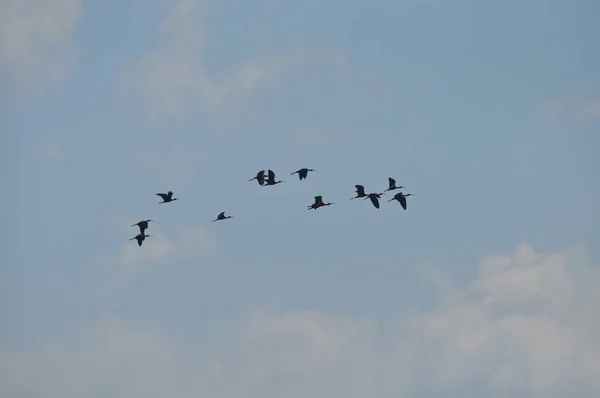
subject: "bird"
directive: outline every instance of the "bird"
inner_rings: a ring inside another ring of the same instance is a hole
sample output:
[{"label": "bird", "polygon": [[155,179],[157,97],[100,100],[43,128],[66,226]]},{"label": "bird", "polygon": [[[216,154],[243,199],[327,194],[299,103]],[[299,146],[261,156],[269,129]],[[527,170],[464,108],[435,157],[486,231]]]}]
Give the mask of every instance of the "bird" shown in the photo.
[{"label": "bird", "polygon": [[291,173],[291,175],[298,174],[300,180],[306,179],[309,171],[315,171],[317,170],[307,168],[303,168]]},{"label": "bird", "polygon": [[251,181],[256,179],[259,185],[264,185],[265,181],[265,170],[261,170],[256,174],[257,175],[248,181]]},{"label": "bird", "polygon": [[377,200],[381,198],[381,195],[385,195],[382,193],[371,193],[365,196],[367,197],[363,198],[365,199],[369,198],[376,209],[379,209],[380,207],[379,200]]},{"label": "bird", "polygon": [[276,184],[284,182],[285,181],[276,181],[275,178],[275,173],[271,170],[269,168],[268,172],[268,176],[265,182],[266,185],[276,185]]},{"label": "bird", "polygon": [[219,213],[216,219],[211,222],[213,222],[221,220],[229,219],[230,218],[234,218],[231,216],[225,216],[225,211]]},{"label": "bird", "polygon": [[152,237],[151,235],[143,234],[145,233],[141,233],[139,234],[133,238],[129,239],[132,240],[137,240],[137,242],[140,247],[142,246],[142,242],[144,241],[146,237]]},{"label": "bird", "polygon": [[355,185],[356,191],[357,196],[349,199],[351,199],[362,198],[367,196],[365,192],[365,189],[363,185]]},{"label": "bird", "polygon": [[168,203],[179,199],[177,198],[173,198],[173,192],[171,191],[170,190],[167,194],[163,193],[157,193],[156,195],[160,196],[163,200],[163,202],[159,202],[159,204],[162,203]]},{"label": "bird", "polygon": [[148,222],[152,222],[154,220],[143,220],[135,224],[131,225],[131,227],[138,226],[140,230],[140,233],[143,234],[148,227]]},{"label": "bird", "polygon": [[403,188],[403,186],[396,186],[396,182],[393,178],[389,177],[388,179],[389,183],[389,187],[384,192],[386,191],[390,191]]},{"label": "bird", "polygon": [[334,204],[335,203],[324,203],[322,200],[322,196],[315,196],[314,198],[314,202],[312,205],[308,206],[307,205],[307,210],[314,209],[316,210],[317,209],[320,207],[326,206]]},{"label": "bird", "polygon": [[407,204],[406,197],[411,196],[416,196],[414,195],[409,193],[407,194],[403,194],[402,192],[398,192],[400,193],[395,194],[393,198],[388,201],[389,202],[394,201],[392,200],[397,200],[400,204],[405,211],[407,207]]}]

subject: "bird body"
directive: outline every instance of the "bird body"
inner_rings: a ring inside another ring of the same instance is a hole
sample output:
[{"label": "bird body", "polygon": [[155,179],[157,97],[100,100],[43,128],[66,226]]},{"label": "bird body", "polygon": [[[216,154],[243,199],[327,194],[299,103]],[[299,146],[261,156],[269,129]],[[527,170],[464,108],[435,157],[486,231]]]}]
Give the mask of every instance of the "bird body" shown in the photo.
[{"label": "bird body", "polygon": [[140,233],[143,234],[148,227],[149,226],[148,223],[154,221],[152,220],[143,220],[135,224],[131,225],[131,227],[138,226],[140,230]]},{"label": "bird body", "polygon": [[265,185],[269,186],[270,185],[275,185],[283,182],[285,181],[276,181],[275,178],[275,174],[273,171],[269,169],[268,172],[268,176],[265,182]]},{"label": "bird body", "polygon": [[335,203],[324,203],[322,199],[322,196],[315,196],[314,198],[314,202],[312,205],[308,206],[307,205],[307,210],[314,209],[316,210],[317,209],[320,207],[326,206],[334,204]]},{"label": "bird body", "polygon": [[389,177],[388,180],[389,184],[388,189],[384,190],[386,191],[390,191],[403,188],[403,186],[396,186],[396,182],[393,178]]},{"label": "bird body", "polygon": [[380,207],[379,200],[381,197],[381,195],[385,195],[382,193],[371,193],[367,195],[366,196],[364,199],[370,199],[373,205],[376,209],[379,209]]},{"label": "bird body", "polygon": [[365,189],[363,185],[355,185],[357,195],[354,197],[349,199],[363,198],[367,196],[365,192]]},{"label": "bird body", "polygon": [[162,203],[168,203],[179,199],[173,197],[173,192],[171,191],[170,190],[167,194],[163,193],[157,193],[156,195],[160,196],[163,200],[163,202],[159,202],[159,204]]},{"label": "bird body", "polygon": [[257,175],[248,181],[257,180],[258,184],[262,186],[263,185],[265,184],[265,170],[261,170],[256,174]]},{"label": "bird body", "polygon": [[412,194],[403,194],[402,192],[398,192],[392,199],[391,198],[388,202],[395,200],[397,200],[405,211],[407,208],[407,202],[406,197],[411,196],[415,196]]},{"label": "bird body", "polygon": [[139,234],[133,238],[129,239],[132,240],[137,240],[137,242],[140,247],[142,246],[142,242],[144,241],[146,237],[152,237],[151,235],[143,234],[145,233],[141,233]]},{"label": "bird body", "polygon": [[303,168],[291,173],[291,175],[298,174],[299,176],[299,180],[301,180],[306,179],[309,171],[315,171],[317,170],[307,168]]},{"label": "bird body", "polygon": [[231,216],[225,216],[225,211],[219,213],[216,219],[211,222],[213,222],[221,220],[229,219],[230,218],[234,218]]}]

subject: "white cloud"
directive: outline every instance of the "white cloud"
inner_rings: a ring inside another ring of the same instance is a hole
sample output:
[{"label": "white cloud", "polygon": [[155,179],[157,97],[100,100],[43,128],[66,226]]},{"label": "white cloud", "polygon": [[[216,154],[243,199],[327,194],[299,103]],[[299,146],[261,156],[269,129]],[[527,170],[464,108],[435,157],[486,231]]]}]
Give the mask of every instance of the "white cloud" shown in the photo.
[{"label": "white cloud", "polygon": [[[129,274],[138,270],[142,267],[150,266],[170,260],[179,257],[200,253],[204,251],[218,249],[218,243],[206,230],[200,227],[189,227],[184,229],[178,238],[172,240],[159,233],[155,233],[149,228],[145,233],[151,235],[148,239],[147,237],[140,248],[135,240],[129,242],[122,247],[119,262],[120,267]],[[134,235],[139,234],[139,230],[135,229]]]},{"label": "white cloud", "polygon": [[194,352],[191,347],[163,333],[157,328],[111,320],[104,321],[78,335],[31,352],[15,351],[0,353],[0,394],[8,396],[63,398],[85,396],[142,397],[149,398],[165,396],[192,397],[325,397],[460,397],[469,396],[502,397],[597,397],[600,391],[600,297],[598,268],[590,267],[577,249],[573,253],[541,254],[522,244],[510,255],[489,255],[481,260],[475,281],[465,289],[449,289],[432,310],[397,317],[397,322],[379,323],[375,319],[333,315],[315,311],[288,312],[266,309],[252,311],[241,328],[224,342],[223,349],[215,349],[213,341],[205,341],[204,356]]},{"label": "white cloud", "polygon": [[64,158],[64,153],[62,149],[58,144],[51,143],[47,144],[43,147],[43,153],[46,158],[54,160],[60,160]]},{"label": "white cloud", "polygon": [[227,112],[244,101],[257,90],[272,85],[280,74],[292,67],[313,63],[338,66],[343,62],[340,57],[334,54],[311,51],[298,51],[261,60],[247,60],[219,77],[210,76],[205,67],[203,50],[207,35],[207,29],[203,12],[203,0],[181,0],[166,18],[162,27],[162,39],[153,50],[137,59],[125,73],[126,88],[139,95],[144,113],[150,122],[156,123],[163,119],[179,121],[203,111],[202,116],[226,115],[232,117]]},{"label": "white cloud", "polygon": [[141,168],[148,170],[154,170],[158,172],[161,183],[174,189],[182,186],[196,175],[197,171],[201,169],[200,164],[205,160],[205,156],[199,152],[182,150],[172,151],[169,154],[164,151],[158,152],[150,149],[146,149],[141,152],[139,156],[133,160],[133,163]]},{"label": "white cloud", "polygon": [[57,83],[68,69],[70,65],[75,59],[75,54],[72,43],[72,35],[81,13],[82,0],[2,0],[0,4],[0,68],[6,76],[5,82],[13,84],[13,88],[22,89],[37,94],[49,86]]},{"label": "white cloud", "polygon": [[590,98],[586,99],[557,99],[549,100],[541,105],[536,118],[536,126],[541,129],[545,129],[563,125],[568,125],[570,128],[576,125],[583,126],[600,120],[600,99],[596,98]]}]

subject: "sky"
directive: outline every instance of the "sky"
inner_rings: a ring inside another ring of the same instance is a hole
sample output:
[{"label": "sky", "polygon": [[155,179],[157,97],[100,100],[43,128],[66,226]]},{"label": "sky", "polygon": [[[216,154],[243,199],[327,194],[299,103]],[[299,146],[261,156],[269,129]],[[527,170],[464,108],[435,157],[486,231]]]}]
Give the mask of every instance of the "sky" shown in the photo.
[{"label": "sky", "polygon": [[[153,397],[403,397],[597,397],[600,392],[600,218],[598,207],[600,159],[594,154],[600,146],[600,54],[597,49],[599,3],[591,0],[564,1],[386,0],[361,1],[221,0],[4,0],[0,2],[0,101],[2,180],[0,247],[0,396],[8,398]],[[368,200],[350,200],[358,183],[371,193],[385,190],[391,176],[412,195],[404,211],[388,192],[377,211]],[[284,183],[264,188],[250,180],[261,169],[272,169]],[[139,232],[130,225],[145,219],[153,219],[142,247],[130,240]],[[306,212],[316,194],[335,205]],[[156,193],[171,191],[181,200],[162,205]],[[290,173],[304,167],[317,169],[302,181]],[[222,210],[235,218],[211,223]]]}]

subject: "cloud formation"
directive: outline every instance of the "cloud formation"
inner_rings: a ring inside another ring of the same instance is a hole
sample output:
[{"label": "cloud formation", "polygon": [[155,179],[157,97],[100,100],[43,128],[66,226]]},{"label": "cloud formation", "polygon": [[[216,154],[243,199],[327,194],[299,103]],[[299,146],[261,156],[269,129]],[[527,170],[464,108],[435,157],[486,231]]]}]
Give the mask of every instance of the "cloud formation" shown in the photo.
[{"label": "cloud formation", "polygon": [[214,397],[349,397],[455,397],[472,396],[499,397],[596,397],[600,392],[600,292],[597,288],[600,278],[598,268],[590,266],[580,252],[542,254],[521,243],[511,255],[486,255],[479,264],[477,276],[471,285],[462,289],[449,289],[432,309],[418,313],[400,315],[386,323],[379,323],[374,319],[335,315],[316,311],[284,311],[273,309],[260,309],[250,312],[241,329],[220,349],[208,349],[210,355],[200,355],[154,326],[132,324],[116,319],[104,319],[73,337],[51,344],[39,351],[11,351],[0,354],[0,394],[8,396],[63,398],[109,395],[115,397],[209,396]]},{"label": "cloud formation", "polygon": [[76,57],[72,41],[73,31],[81,15],[82,0],[3,0],[0,4],[0,63],[1,77],[7,87],[35,94],[39,94],[45,89],[59,82]]},{"label": "cloud formation", "polygon": [[299,51],[276,55],[263,60],[248,60],[237,65],[228,72],[217,77],[210,76],[204,65],[204,49],[207,27],[203,17],[204,2],[200,0],[180,0],[164,21],[161,31],[161,40],[153,50],[139,57],[125,73],[126,87],[139,96],[144,114],[149,122],[156,123],[164,119],[177,121],[181,121],[192,115],[202,112],[203,116],[220,114],[243,102],[259,89],[270,86],[285,71],[293,67],[313,63],[337,66],[343,62],[339,56],[333,54],[315,51]]}]

